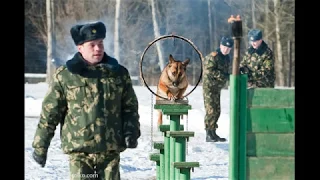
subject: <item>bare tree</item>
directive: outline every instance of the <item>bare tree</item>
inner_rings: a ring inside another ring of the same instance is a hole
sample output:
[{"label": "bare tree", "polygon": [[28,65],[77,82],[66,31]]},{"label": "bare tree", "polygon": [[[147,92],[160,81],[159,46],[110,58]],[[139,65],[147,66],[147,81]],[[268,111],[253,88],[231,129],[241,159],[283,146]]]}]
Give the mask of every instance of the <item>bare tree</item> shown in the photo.
[{"label": "bare tree", "polygon": [[54,50],[53,43],[53,22],[53,15],[52,13],[53,5],[51,2],[51,0],[46,0],[46,9],[47,15],[46,13],[47,21],[47,69],[46,74],[47,72],[46,81],[48,83],[50,83],[55,69],[52,63],[53,57],[53,48]]},{"label": "bare tree", "polygon": [[[213,18],[212,18],[214,30],[213,31],[213,35],[212,39],[210,39],[213,43],[213,47],[218,47],[219,43],[217,27],[217,10],[213,4],[212,9],[213,9],[212,14]],[[213,50],[212,48],[211,50]]]},{"label": "bare tree", "polygon": [[43,41],[44,44],[47,44],[47,24],[46,5],[46,1],[31,0],[27,0],[29,1],[26,1],[25,14],[25,18],[29,20],[34,27],[35,28],[35,32],[31,35],[41,41]]},{"label": "bare tree", "polygon": [[276,62],[276,71],[278,83],[279,86],[284,86],[285,84],[285,80],[283,70],[283,64],[282,47],[281,43],[280,26],[280,4],[279,0],[274,0],[274,7],[275,21],[276,39],[276,46],[277,52],[276,50],[277,55]]},{"label": "bare tree", "polygon": [[255,0],[251,0],[251,5],[252,19],[252,27],[255,28],[256,28],[256,21],[255,17],[256,19],[255,14]]},{"label": "bare tree", "polygon": [[213,38],[212,33],[212,20],[211,16],[212,18],[211,11],[211,5],[210,1],[212,0],[207,0],[208,8],[208,17],[209,33],[209,37],[210,41],[209,42],[210,46],[210,50],[213,50],[213,46],[212,41]]},{"label": "bare tree", "polygon": [[[134,1],[124,1],[121,5],[121,20],[120,18],[121,26],[120,32],[121,34],[121,46],[120,44],[121,49],[124,53],[119,54],[121,55],[122,63],[127,66],[130,73],[134,75],[138,75],[139,73],[138,64],[143,51],[150,42],[154,39],[154,35],[152,25],[151,10],[149,0],[136,0]],[[154,64],[159,60],[156,60],[157,52],[153,51],[155,46],[152,46],[147,52],[143,62],[144,67],[147,68],[147,73],[144,68],[142,72],[146,75],[154,68],[159,66]]]},{"label": "bare tree", "polygon": [[120,6],[121,0],[116,0],[116,4],[115,17],[115,22],[114,39],[114,55],[116,59],[120,62],[120,56],[119,51],[120,47],[119,42],[119,22],[120,10]]},{"label": "bare tree", "polygon": [[[155,4],[154,0],[150,0],[152,11],[152,18],[154,34],[155,38],[161,37],[160,36],[160,34],[158,25],[156,17],[156,13]],[[164,69],[165,65],[162,53],[162,49],[160,41],[159,41],[155,43],[156,45],[157,50],[159,59],[159,63],[161,71]]]},{"label": "bare tree", "polygon": [[[204,55],[218,45],[218,38],[222,35],[229,34],[230,29],[225,19],[232,14],[240,14],[243,20],[243,34],[246,35],[249,29],[256,27],[262,30],[264,38],[267,42],[274,42],[274,50],[276,59],[277,85],[280,85],[279,80],[279,68],[287,74],[289,63],[288,57],[289,51],[287,40],[294,40],[294,0],[285,0],[277,1],[279,4],[278,10],[275,9],[274,1],[260,0],[254,0],[254,10],[252,0],[227,0],[219,1],[209,0],[205,1],[169,0],[139,0],[131,1],[109,0],[96,0],[92,1],[82,0],[54,0],[54,24],[53,28],[55,32],[52,41],[55,48],[55,53],[51,56],[62,57],[62,60],[67,60],[77,51],[70,34],[70,29],[73,25],[98,20],[103,21],[107,27],[107,36],[104,41],[106,53],[113,55],[123,64],[127,66],[129,71],[135,75],[139,73],[138,67],[139,61],[143,51],[150,42],[161,35],[173,33],[189,39],[195,44]],[[148,50],[144,62],[148,70],[147,73],[155,73],[156,75],[166,62],[168,52],[175,54],[179,58],[185,58],[186,56],[197,57],[190,46],[181,40],[172,38],[162,41],[158,41]],[[25,17],[27,20],[29,28],[25,30],[28,34],[33,33],[31,37],[29,34],[27,39],[35,38],[43,42],[43,44],[48,45],[47,22],[45,0],[25,0]],[[246,44],[248,39],[244,35],[241,48],[242,54],[246,49],[249,44]],[[294,67],[294,54],[292,57]],[[281,58],[282,63],[279,63],[279,58]],[[279,19],[276,22],[276,15]],[[121,2],[121,6],[116,5]],[[30,56],[27,61],[31,61]],[[278,21],[278,27],[275,26]],[[278,36],[275,32],[279,32]],[[294,71],[292,74],[294,78]]]},{"label": "bare tree", "polygon": [[[268,26],[269,26],[268,24],[270,20],[269,19],[269,0],[265,0],[265,25],[264,34],[268,34],[269,30]],[[265,42],[269,42],[269,36],[265,36],[265,38],[263,38],[267,41]]]}]

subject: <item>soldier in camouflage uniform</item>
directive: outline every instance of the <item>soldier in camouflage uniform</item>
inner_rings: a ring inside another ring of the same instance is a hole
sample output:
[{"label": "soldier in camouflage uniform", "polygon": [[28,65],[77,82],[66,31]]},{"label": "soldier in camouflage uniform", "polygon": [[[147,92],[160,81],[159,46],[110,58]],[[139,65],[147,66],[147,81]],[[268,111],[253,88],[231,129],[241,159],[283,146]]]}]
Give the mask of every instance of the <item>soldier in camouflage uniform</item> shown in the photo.
[{"label": "soldier in camouflage uniform", "polygon": [[204,104],[206,112],[204,120],[205,124],[206,136],[206,142],[216,142],[218,141],[223,142],[227,139],[219,137],[216,133],[216,129],[219,127],[217,123],[220,116],[221,111],[220,102],[221,89],[225,86],[227,81],[228,81],[231,67],[231,62],[229,54],[231,49],[233,46],[233,40],[228,37],[222,37],[219,48],[205,57],[204,59],[203,84],[203,94]]},{"label": "soldier in camouflage uniform", "polygon": [[47,93],[42,104],[42,110],[32,146],[34,147],[33,157],[35,161],[44,167],[46,162],[49,145],[54,135],[54,132],[59,122],[61,127],[60,137],[62,151],[69,155],[70,167],[70,179],[95,179],[120,180],[119,165],[120,157],[120,153],[127,148],[136,148],[138,144],[137,140],[140,136],[140,128],[137,97],[133,88],[128,70],[117,62],[117,60],[107,55],[104,51],[103,40],[106,34],[106,26],[101,22],[97,22],[81,25],[76,25],[71,28],[70,32],[75,44],[77,45],[78,51],[71,60],[68,60],[65,65],[58,68],[54,74]]},{"label": "soldier in camouflage uniform", "polygon": [[274,55],[272,51],[268,46],[262,39],[262,34],[261,30],[255,29],[249,31],[248,35],[250,46],[244,56],[242,61],[240,63],[240,74],[248,74],[248,87],[251,88],[257,87],[266,88],[273,88],[275,84]]}]

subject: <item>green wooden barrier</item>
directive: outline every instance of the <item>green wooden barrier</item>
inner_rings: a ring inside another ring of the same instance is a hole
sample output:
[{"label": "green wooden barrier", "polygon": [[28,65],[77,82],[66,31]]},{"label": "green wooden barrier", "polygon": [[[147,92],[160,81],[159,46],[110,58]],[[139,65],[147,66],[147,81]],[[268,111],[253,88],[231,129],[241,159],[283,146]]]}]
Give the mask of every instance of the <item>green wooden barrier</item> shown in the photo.
[{"label": "green wooden barrier", "polygon": [[246,121],[247,113],[246,115],[247,110],[246,106],[247,102],[247,75],[230,75],[230,124],[229,155],[229,179],[234,180],[244,180],[246,176],[246,125],[247,127]]},{"label": "green wooden barrier", "polygon": [[[174,138],[175,142],[174,146],[175,152],[174,157],[175,155],[174,161],[177,162],[185,162],[186,160],[186,143],[189,139],[189,137],[194,137],[194,132],[188,131],[168,131],[167,137],[168,136]],[[175,169],[173,165],[175,164],[172,164],[174,171],[174,179],[178,179],[180,178],[179,169]]]},{"label": "green wooden barrier", "polygon": [[156,180],[160,180],[160,158],[161,154],[159,153],[152,153],[154,154],[150,154],[149,157],[150,160],[156,162]]},{"label": "green wooden barrier", "polygon": [[[164,170],[163,168],[164,174],[164,178],[162,179],[166,180],[170,179],[170,136],[167,136],[167,132],[171,131],[170,130],[170,125],[164,124],[163,124],[159,126],[159,130],[163,133],[164,133]],[[179,129],[182,131],[184,130],[184,126],[182,125],[181,124]]]},{"label": "green wooden barrier", "polygon": [[[154,109],[159,109],[162,111],[163,115],[169,115],[170,121],[170,131],[178,131],[180,128],[180,117],[181,115],[188,114],[188,110],[192,108],[191,107],[188,103],[185,103],[188,101],[183,101],[183,100],[176,102],[164,100],[157,100],[155,106],[154,104]],[[175,174],[175,170],[172,164],[175,160],[175,138],[171,137],[169,137],[169,147],[170,151],[169,152],[170,154],[169,161],[170,170],[169,174],[171,176],[167,179],[174,180]]]},{"label": "green wooden barrier", "polygon": [[295,93],[293,89],[254,88],[256,89],[247,89],[247,121],[246,134],[247,142],[246,146],[247,150],[246,156],[247,160],[247,180],[295,180],[295,169],[294,165],[295,155],[294,141],[295,131],[295,111],[294,104],[295,100],[294,97]]},{"label": "green wooden barrier", "polygon": [[193,170],[194,167],[200,167],[199,162],[174,162],[173,164],[174,168],[178,169],[178,178],[176,179],[181,180],[190,180],[191,176],[190,178],[190,170]]},{"label": "green wooden barrier", "polygon": [[[161,145],[162,151],[158,154],[163,154],[164,158],[160,160],[159,167],[161,167],[157,174],[157,178],[168,180],[174,180],[178,179],[185,180],[190,180],[190,169],[193,169],[195,167],[199,167],[199,162],[185,162],[186,158],[186,143],[190,137],[194,137],[194,132],[184,131],[183,127],[180,123],[180,117],[185,114],[188,114],[188,110],[192,107],[187,103],[189,102],[184,100],[176,101],[169,101],[157,100],[154,106],[155,109],[160,109],[164,115],[170,115],[170,125],[160,125],[159,130],[164,133],[164,142],[157,145],[157,147]],[[161,161],[166,163],[161,166]]]},{"label": "green wooden barrier", "polygon": [[230,114],[230,134],[229,179],[234,180],[291,180],[295,179],[295,166],[294,162],[295,158],[295,119],[294,98],[295,94],[294,89],[255,88],[247,89],[247,75],[239,75],[235,76],[231,75],[230,78],[230,105],[231,109]]},{"label": "green wooden barrier", "polygon": [[160,180],[165,180],[165,165],[164,150],[165,152],[164,146],[164,142],[154,142],[154,149],[160,150],[159,151],[159,167],[158,176]]}]

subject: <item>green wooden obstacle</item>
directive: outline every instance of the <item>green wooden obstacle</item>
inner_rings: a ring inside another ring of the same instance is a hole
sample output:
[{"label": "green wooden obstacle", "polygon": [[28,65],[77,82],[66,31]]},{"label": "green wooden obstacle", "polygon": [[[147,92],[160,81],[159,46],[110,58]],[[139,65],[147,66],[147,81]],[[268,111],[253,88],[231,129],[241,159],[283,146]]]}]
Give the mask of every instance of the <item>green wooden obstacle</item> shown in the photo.
[{"label": "green wooden obstacle", "polygon": [[177,173],[178,175],[176,179],[181,180],[190,180],[191,176],[190,178],[190,170],[192,170],[193,172],[194,167],[199,167],[199,162],[174,162],[173,164],[174,168],[178,169],[178,173]]},{"label": "green wooden obstacle", "polygon": [[[183,125],[180,124],[180,117],[185,114],[188,114],[188,110],[192,108],[187,101],[181,100],[177,101],[157,100],[155,106],[154,104],[154,109],[160,109],[164,115],[168,115],[170,119],[170,125],[160,125],[159,130],[164,133],[163,153],[164,155],[164,167],[157,175],[166,180],[173,180],[183,178],[183,180],[187,180],[190,179],[190,168],[197,167],[199,166],[199,162],[198,165],[186,162],[185,163],[186,151],[186,142],[189,137],[194,137],[194,132],[186,131],[183,130]],[[180,163],[175,166],[174,163]],[[164,174],[160,175],[163,170]]]},{"label": "green wooden obstacle", "polygon": [[164,150],[165,152],[164,147],[164,143],[162,142],[154,142],[154,149],[155,149],[159,150],[160,154],[159,152],[159,169],[157,177],[159,177],[160,180],[165,180],[165,161]]},{"label": "green wooden obstacle", "polygon": [[[185,162],[186,158],[186,142],[189,138],[190,137],[194,137],[194,132],[186,131],[169,131],[167,134],[168,137],[172,137],[175,140],[174,145],[175,152],[174,157],[174,162]],[[179,171],[173,167],[174,171],[174,179],[179,179],[180,177]]]},{"label": "green wooden obstacle", "polygon": [[230,122],[229,155],[229,179],[234,180],[244,180],[246,175],[246,131],[245,133],[246,125],[246,102],[247,76],[245,75],[230,75]]},{"label": "green wooden obstacle", "polygon": [[293,89],[255,88],[255,89],[247,89],[247,125],[246,129],[247,147],[247,152],[246,156],[247,160],[247,173],[246,178],[249,180],[257,179],[262,180],[272,180],[276,179],[287,180],[295,180],[295,167],[294,169],[295,151],[294,144],[295,128],[294,96],[295,94]]},{"label": "green wooden obstacle", "polygon": [[[239,101],[236,105],[236,100],[231,100],[231,108],[238,109],[238,114],[232,114],[230,126],[231,124],[230,153],[230,159],[229,176],[231,180],[291,180],[295,179],[295,140],[295,119],[294,98],[295,94],[294,89],[255,88],[250,89],[246,89],[247,75],[239,75],[240,88],[237,96]],[[235,90],[235,88],[230,90]]]},{"label": "green wooden obstacle", "polygon": [[149,159],[152,161],[156,162],[156,179],[159,180],[160,180],[160,153],[153,153],[149,155]]},{"label": "green wooden obstacle", "polygon": [[[168,180],[170,177],[170,138],[171,137],[167,136],[167,132],[171,131],[170,130],[170,126],[171,125],[163,124],[159,126],[159,130],[164,134],[164,167],[163,172],[164,170],[164,180]],[[182,125],[181,124],[179,130],[183,131],[184,130],[184,126]]]},{"label": "green wooden obstacle", "polygon": [[242,21],[239,15],[237,19],[229,17],[228,21],[231,25],[231,30],[234,41],[234,53],[232,67],[232,75],[230,75],[230,113],[229,166],[229,180],[290,180],[294,179],[294,165],[295,153],[294,144],[295,128],[294,99],[295,93],[294,89],[255,88],[247,89],[247,74],[241,75],[239,66],[240,62],[240,41],[242,37]]}]

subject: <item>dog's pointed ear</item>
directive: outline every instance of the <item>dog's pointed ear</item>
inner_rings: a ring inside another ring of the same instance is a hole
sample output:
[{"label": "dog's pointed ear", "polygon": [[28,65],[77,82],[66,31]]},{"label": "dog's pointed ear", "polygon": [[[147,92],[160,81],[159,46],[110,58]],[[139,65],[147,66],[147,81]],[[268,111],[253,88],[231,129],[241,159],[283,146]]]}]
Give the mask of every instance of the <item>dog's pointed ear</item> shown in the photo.
[{"label": "dog's pointed ear", "polygon": [[171,63],[175,61],[175,60],[171,54],[169,56],[169,63]]},{"label": "dog's pointed ear", "polygon": [[185,66],[187,66],[189,64],[190,60],[188,57],[186,60],[181,63]]}]

